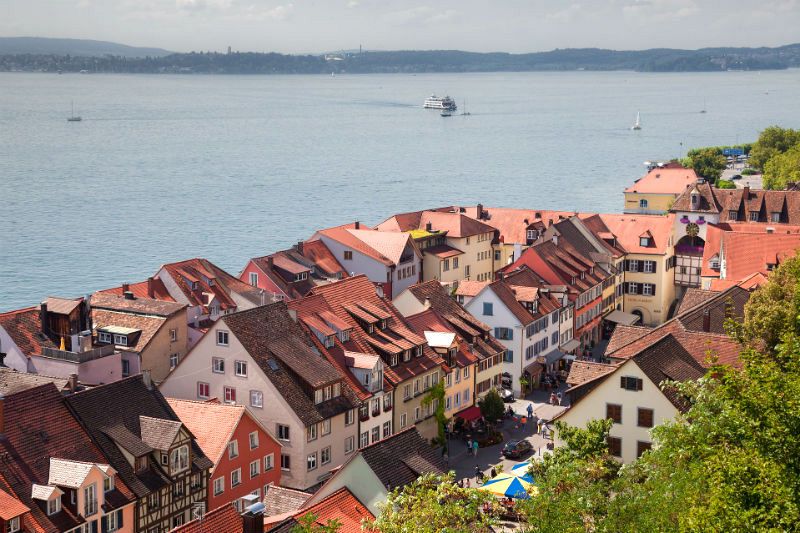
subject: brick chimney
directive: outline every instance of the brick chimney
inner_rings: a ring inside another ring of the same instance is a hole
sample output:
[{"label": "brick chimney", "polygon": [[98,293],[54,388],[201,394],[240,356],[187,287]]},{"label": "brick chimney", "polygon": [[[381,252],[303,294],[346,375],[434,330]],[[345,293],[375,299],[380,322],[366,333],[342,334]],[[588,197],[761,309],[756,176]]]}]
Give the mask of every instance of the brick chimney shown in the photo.
[{"label": "brick chimney", "polygon": [[122,292],[123,294],[130,291],[130,287],[129,283],[122,283]]},{"label": "brick chimney", "polygon": [[73,373],[69,377],[67,382],[67,386],[68,390],[72,393],[76,392],[78,387],[78,375]]},{"label": "brick chimney", "polygon": [[263,503],[259,502],[252,505],[241,515],[243,528],[242,533],[264,533],[264,507]]},{"label": "brick chimney", "polygon": [[360,229],[360,221],[355,221],[354,226],[355,229]]},{"label": "brick chimney", "polygon": [[749,184],[743,187],[743,194],[742,198],[746,201],[750,199],[750,189]]},{"label": "brick chimney", "polygon": [[298,241],[296,248],[297,252],[301,255],[303,255],[304,247],[304,242],[302,241]]},{"label": "brick chimney", "polygon": [[478,220],[482,220],[484,217],[483,205],[479,203],[476,207],[476,216]]},{"label": "brick chimney", "polygon": [[155,296],[154,279],[153,277],[148,277],[147,282],[147,297],[154,300]]},{"label": "brick chimney", "polygon": [[703,331],[706,332],[710,332],[711,319],[710,314],[710,310],[706,308],[703,312]]},{"label": "brick chimney", "polygon": [[272,270],[274,265],[274,260],[272,256],[268,256],[266,260],[267,260],[267,265],[269,270]]}]

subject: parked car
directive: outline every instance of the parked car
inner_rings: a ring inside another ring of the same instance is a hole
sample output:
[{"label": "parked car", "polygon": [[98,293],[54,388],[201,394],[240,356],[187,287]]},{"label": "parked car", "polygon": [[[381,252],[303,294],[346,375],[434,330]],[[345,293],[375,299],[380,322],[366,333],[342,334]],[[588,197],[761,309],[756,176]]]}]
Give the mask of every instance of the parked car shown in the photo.
[{"label": "parked car", "polygon": [[517,441],[509,441],[504,447],[502,451],[503,456],[507,458],[517,459],[531,452],[532,450],[532,446],[530,442],[524,439]]},{"label": "parked car", "polygon": [[742,178],[742,175],[738,174],[736,174],[732,176],[731,175],[730,180],[738,180]]},{"label": "parked car", "polygon": [[504,388],[499,388],[498,392],[500,396],[503,400],[504,402],[509,403],[513,402],[515,400],[513,392],[511,390]]}]

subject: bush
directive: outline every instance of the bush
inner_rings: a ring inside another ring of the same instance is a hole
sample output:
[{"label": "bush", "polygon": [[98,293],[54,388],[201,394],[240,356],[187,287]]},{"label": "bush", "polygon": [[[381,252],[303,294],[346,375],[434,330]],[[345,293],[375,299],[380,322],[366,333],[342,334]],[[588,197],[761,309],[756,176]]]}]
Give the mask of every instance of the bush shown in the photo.
[{"label": "bush", "polygon": [[758,174],[758,171],[754,169],[750,168],[745,168],[741,173],[741,175],[746,176],[754,175]]},{"label": "bush", "polygon": [[726,180],[722,180],[720,179],[717,184],[717,188],[722,189],[735,189],[736,187],[733,181]]}]

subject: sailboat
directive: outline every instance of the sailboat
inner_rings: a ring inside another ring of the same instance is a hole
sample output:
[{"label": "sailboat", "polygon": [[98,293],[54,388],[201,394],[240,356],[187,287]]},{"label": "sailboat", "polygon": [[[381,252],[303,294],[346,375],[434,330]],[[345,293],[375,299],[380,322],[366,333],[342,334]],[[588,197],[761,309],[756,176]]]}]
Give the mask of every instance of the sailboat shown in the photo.
[{"label": "sailboat", "polygon": [[634,124],[631,128],[631,130],[641,130],[640,115],[638,111],[637,110],[636,120]]},{"label": "sailboat", "polygon": [[467,116],[471,115],[471,113],[467,111],[466,104],[466,100],[464,100],[463,107],[464,111],[460,114],[463,116]]},{"label": "sailboat", "polygon": [[704,102],[703,107],[700,111],[701,114],[705,114],[707,112],[706,109],[706,101],[704,98]]},{"label": "sailboat", "polygon": [[68,122],[78,122],[82,121],[82,117],[80,116],[75,115],[74,110],[74,100],[71,105],[72,105],[71,114],[67,119]]}]

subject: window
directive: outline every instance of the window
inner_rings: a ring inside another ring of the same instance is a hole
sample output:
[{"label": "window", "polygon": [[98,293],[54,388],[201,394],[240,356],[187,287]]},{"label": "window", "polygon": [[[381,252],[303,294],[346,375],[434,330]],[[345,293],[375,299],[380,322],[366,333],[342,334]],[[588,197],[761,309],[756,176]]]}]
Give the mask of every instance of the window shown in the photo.
[{"label": "window", "polygon": [[84,513],[83,513],[85,517],[91,516],[97,513],[98,509],[98,504],[96,488],[96,484],[92,484],[84,487]]},{"label": "window", "polygon": [[169,358],[170,370],[174,369],[178,364],[179,360],[179,358],[178,354],[170,354]]},{"label": "window", "polygon": [[752,221],[758,221],[759,217],[759,213],[756,211],[751,211],[749,214],[749,220]]},{"label": "window", "polygon": [[465,379],[470,377],[469,376],[470,374],[469,367],[465,367],[463,370],[463,376]]},{"label": "window", "polygon": [[645,282],[642,286],[642,294],[650,296],[654,295],[654,288],[655,288],[654,284],[646,283]]},{"label": "window", "polygon": [[290,441],[290,429],[288,425],[277,424],[277,435],[279,440]]},{"label": "window", "polygon": [[263,392],[256,390],[250,390],[250,404],[252,407],[263,408]]},{"label": "window", "polygon": [[644,265],[643,271],[646,273],[651,273],[655,272],[655,268],[656,264],[655,261],[643,261]]},{"label": "window", "polygon": [[494,330],[495,337],[499,340],[513,340],[513,328],[496,327]]},{"label": "window", "polygon": [[322,465],[323,465],[327,464],[331,462],[331,450],[330,446],[327,447],[322,449],[320,453],[320,461]]},{"label": "window", "polygon": [[640,246],[643,247],[649,247],[650,245],[650,238],[648,237],[640,237]]},{"label": "window", "polygon": [[237,468],[237,469],[231,472],[231,486],[232,488],[237,486],[242,483],[241,482],[241,468]]},{"label": "window", "polygon": [[614,423],[618,424],[622,424],[622,406],[617,404],[606,404],[606,418],[611,419]]},{"label": "window", "polygon": [[308,455],[307,458],[307,470],[309,471],[313,470],[317,468],[317,453],[315,452],[313,453]]},{"label": "window", "polygon": [[654,424],[653,423],[654,413],[652,409],[638,408],[637,413],[637,426],[647,428],[652,428]]},{"label": "window", "polygon": [[640,199],[639,203],[639,207],[642,209],[647,209],[648,207],[648,200],[644,199]]},{"label": "window", "polygon": [[247,363],[243,361],[235,361],[235,375],[241,377],[246,377],[247,375]]},{"label": "window", "polygon": [[236,402],[236,389],[232,387],[225,387],[224,390],[224,394],[225,402],[228,403],[235,404]]},{"label": "window", "polygon": [[271,453],[271,454],[264,456],[263,463],[263,471],[266,472],[272,470],[274,467],[274,454]]},{"label": "window", "polygon": [[148,508],[151,510],[159,508],[160,504],[159,492],[152,492],[148,497],[148,502],[147,500]]},{"label": "window", "polygon": [[171,451],[170,471],[173,475],[177,473],[182,472],[189,469],[189,452],[188,445],[183,445]]},{"label": "window", "polygon": [[643,386],[643,382],[641,379],[634,377],[630,377],[622,376],[621,379],[621,388],[628,390],[634,391],[638,391],[642,390]]},{"label": "window", "polygon": [[493,316],[493,304],[489,302],[484,302],[483,305],[483,315],[486,316]]},{"label": "window", "polygon": [[627,284],[628,290],[628,294],[638,294],[638,284],[636,283],[630,282]]},{"label": "window", "polygon": [[771,215],[771,222],[780,222],[780,218],[781,214],[780,212],[772,212]]},{"label": "window", "polygon": [[344,251],[344,260],[352,260],[353,258],[353,252],[351,251]]},{"label": "window", "polygon": [[238,447],[238,442],[237,440],[233,440],[228,443],[228,453],[229,459],[233,459],[239,456]]},{"label": "window", "polygon": [[637,260],[628,260],[627,263],[627,270],[631,272],[638,272],[639,270],[639,263],[641,263]]},{"label": "window", "polygon": [[123,359],[122,362],[122,377],[128,377],[130,374],[130,361],[128,360]]},{"label": "window", "polygon": [[730,210],[728,214],[728,216],[729,220],[734,221],[736,221],[737,220],[738,212],[734,210]]},{"label": "window", "polygon": [[418,379],[417,378],[414,382],[414,394],[416,397],[419,393],[420,395],[420,380]]},{"label": "window", "polygon": [[226,331],[221,330],[217,331],[217,345],[222,346],[228,346],[229,344],[229,333]]},{"label": "window", "polygon": [[641,456],[644,453],[652,448],[652,444],[650,442],[642,441],[637,441],[637,458]]},{"label": "window", "polygon": [[407,425],[407,415],[406,413],[402,413],[400,419],[400,429],[404,429]]},{"label": "window", "polygon": [[15,518],[11,518],[8,522],[8,529],[9,533],[15,533],[20,531],[20,518],[18,517],[13,517]]},{"label": "window", "polygon": [[450,260],[448,259],[444,259],[442,263],[442,270],[445,271],[449,271],[450,269]]},{"label": "window", "polygon": [[249,442],[250,450],[258,449],[259,445],[259,436],[257,431],[256,431],[249,433]]},{"label": "window", "polygon": [[622,454],[622,440],[617,437],[613,437],[609,436],[607,439],[608,449],[609,447],[609,453],[613,456],[621,458]]},{"label": "window", "polygon": [[354,450],[354,436],[350,436],[345,439],[345,443],[344,447],[346,455],[347,454],[352,453]]},{"label": "window", "polygon": [[372,442],[373,444],[379,441],[380,439],[380,427],[376,426],[377,427],[373,427],[371,432],[372,436]]},{"label": "window", "polygon": [[391,421],[388,421],[383,423],[383,438],[387,438],[392,435],[391,434]]},{"label": "window", "polygon": [[213,357],[212,360],[212,371],[216,373],[225,374],[225,362],[223,358]]},{"label": "window", "polygon": [[184,524],[184,514],[179,514],[181,515],[177,515],[172,518],[172,528],[176,528]]},{"label": "window", "polygon": [[128,339],[127,335],[121,335],[115,334],[114,337],[114,344],[116,345],[123,346],[127,346],[127,343]]},{"label": "window", "polygon": [[459,262],[457,257],[455,257],[454,259],[453,257],[452,267],[454,270],[459,268]]},{"label": "window", "polygon": [[98,331],[98,342],[103,343],[111,343],[113,338],[111,333],[106,332],[102,331]]},{"label": "window", "polygon": [[290,470],[291,461],[290,460],[290,456],[287,454],[281,454],[281,470],[288,471]]},{"label": "window", "polygon": [[455,375],[455,381],[456,383],[460,383],[461,379],[461,374],[459,370],[457,368],[454,373]]},{"label": "window", "polygon": [[250,479],[252,479],[256,477],[260,474],[260,461],[256,460],[251,462],[249,467],[250,471]]},{"label": "window", "polygon": [[258,286],[258,274],[254,272],[250,272],[249,275],[249,281],[251,286]]},{"label": "window", "polygon": [[513,363],[513,350],[505,350],[503,354],[503,362]]},{"label": "window", "polygon": [[345,425],[348,426],[353,424],[355,419],[355,410],[352,409],[345,412]]},{"label": "window", "polygon": [[52,500],[48,500],[47,505],[47,516],[51,516],[57,513],[61,510],[61,500],[58,498]]},{"label": "window", "polygon": [[307,441],[310,442],[317,439],[317,425],[315,424],[310,425],[312,426],[307,427]]},{"label": "window", "polygon": [[369,432],[362,432],[360,435],[359,447],[362,448],[366,447],[369,443]]}]

